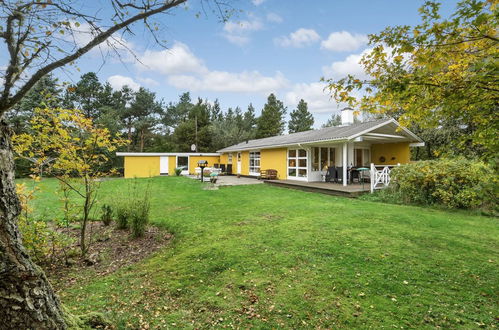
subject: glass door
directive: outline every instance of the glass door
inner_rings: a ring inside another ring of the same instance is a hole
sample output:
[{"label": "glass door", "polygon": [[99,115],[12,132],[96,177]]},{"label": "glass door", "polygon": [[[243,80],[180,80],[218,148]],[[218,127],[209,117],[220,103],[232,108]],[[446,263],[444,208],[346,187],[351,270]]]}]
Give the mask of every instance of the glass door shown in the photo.
[{"label": "glass door", "polygon": [[304,149],[288,149],[288,179],[301,180],[308,181],[308,168],[307,151]]},{"label": "glass door", "polygon": [[181,168],[182,170],[181,174],[184,175],[188,175],[189,173],[189,157],[187,156],[177,156],[177,168]]}]

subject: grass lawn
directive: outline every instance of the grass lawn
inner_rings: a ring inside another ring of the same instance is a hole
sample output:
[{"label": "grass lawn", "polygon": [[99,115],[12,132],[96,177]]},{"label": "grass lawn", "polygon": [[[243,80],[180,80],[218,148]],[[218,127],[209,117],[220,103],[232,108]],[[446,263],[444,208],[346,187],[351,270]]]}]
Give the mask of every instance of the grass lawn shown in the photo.
[{"label": "grass lawn", "polygon": [[[152,179],[130,180],[119,179],[103,182],[100,202],[113,199],[133,181],[150,188],[152,199],[151,217],[154,224],[165,227],[175,235],[173,243],[141,262],[104,277],[89,279],[60,292],[63,302],[77,312],[99,311],[107,313],[120,327],[226,327],[285,328],[325,327],[458,327],[469,328],[498,326],[499,311],[499,224],[496,218],[476,216],[468,213],[383,204],[259,185],[228,187],[216,191],[202,190],[199,182],[181,177],[160,177]],[[42,187],[34,206],[39,214],[51,216],[59,212],[57,197],[53,192],[57,185],[56,181],[48,179],[38,184]]]}]

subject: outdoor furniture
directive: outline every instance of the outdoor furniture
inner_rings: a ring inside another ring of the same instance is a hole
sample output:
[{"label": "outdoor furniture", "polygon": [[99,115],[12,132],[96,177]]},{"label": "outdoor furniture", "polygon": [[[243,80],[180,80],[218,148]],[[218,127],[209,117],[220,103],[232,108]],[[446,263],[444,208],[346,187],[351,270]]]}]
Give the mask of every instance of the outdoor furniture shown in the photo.
[{"label": "outdoor furniture", "polygon": [[212,173],[211,173],[209,177],[211,179],[209,179],[211,183],[215,184],[217,181],[218,177],[218,173],[214,172]]},{"label": "outdoor furniture", "polygon": [[329,167],[328,167],[325,178],[325,182],[334,182],[337,178],[337,173],[336,168],[335,166],[331,166]]},{"label": "outdoor furniture", "polygon": [[351,168],[349,171],[349,182],[352,183],[353,183],[355,178],[356,179],[358,180],[356,181],[360,183],[360,173],[358,169],[356,168]]},{"label": "outdoor furniture", "polygon": [[266,170],[262,170],[260,171],[260,175],[259,179],[273,180],[277,179],[277,170],[273,169],[268,169]]},{"label": "outdoor furniture", "polygon": [[359,170],[360,176],[360,180],[362,183],[362,188],[364,191],[364,184],[365,180],[363,179],[367,178],[365,176],[366,171],[367,173],[367,177],[369,177],[370,172],[369,168],[362,167],[357,169],[358,172]]},{"label": "outdoor furniture", "polygon": [[335,181],[336,183],[343,182],[343,167],[337,167],[336,170],[336,176]]}]

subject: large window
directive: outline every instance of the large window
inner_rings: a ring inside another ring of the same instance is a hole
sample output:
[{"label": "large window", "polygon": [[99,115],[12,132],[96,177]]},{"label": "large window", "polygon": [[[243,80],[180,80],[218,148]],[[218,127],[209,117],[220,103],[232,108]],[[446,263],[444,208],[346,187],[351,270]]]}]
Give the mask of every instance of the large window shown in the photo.
[{"label": "large window", "polygon": [[177,156],[177,168],[181,168],[182,171],[181,174],[185,175],[189,173],[189,157],[187,156]]},{"label": "large window", "polygon": [[370,149],[358,148],[354,149],[354,163],[356,167],[368,167],[370,162]]},{"label": "large window", "polygon": [[321,147],[314,147],[312,150],[313,159],[312,157],[312,171],[326,171],[327,167],[335,165],[335,148]]},{"label": "large window", "polygon": [[260,174],[260,153],[259,151],[249,152],[249,170],[250,174]]},{"label": "large window", "polygon": [[300,178],[307,179],[307,151],[303,149],[289,149],[288,152],[288,178]]}]

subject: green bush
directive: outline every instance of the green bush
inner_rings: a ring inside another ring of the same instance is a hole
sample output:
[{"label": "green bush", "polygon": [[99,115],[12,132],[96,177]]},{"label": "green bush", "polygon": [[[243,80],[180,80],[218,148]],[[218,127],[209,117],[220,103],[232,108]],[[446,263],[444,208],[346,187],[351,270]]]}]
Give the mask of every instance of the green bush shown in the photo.
[{"label": "green bush", "polygon": [[139,237],[143,236],[147,225],[149,222],[149,218],[150,204],[149,199],[146,194],[145,198],[138,199],[134,201],[131,205],[130,212],[130,226],[131,232],[133,237]]},{"label": "green bush", "polygon": [[176,176],[180,176],[182,171],[182,168],[175,168],[175,174]]},{"label": "green bush", "polygon": [[111,224],[113,217],[113,213],[112,208],[110,205],[106,204],[104,204],[101,209],[102,211],[101,216],[101,220],[105,226],[109,226]]},{"label": "green bush", "polygon": [[116,214],[116,224],[118,229],[127,229],[129,228],[130,208],[128,204],[122,202],[115,206]]},{"label": "green bush", "polygon": [[149,183],[143,186],[144,180],[132,180],[128,181],[127,189],[121,192],[119,199],[115,204],[114,209],[115,209],[117,228],[120,229],[130,229],[132,237],[140,237],[144,235],[148,222],[149,224],[150,202],[150,188]]},{"label": "green bush", "polygon": [[462,158],[456,159],[445,159],[421,161],[394,168],[391,173],[392,187],[392,193],[398,195],[402,202],[428,205],[439,204],[452,208],[472,209],[481,208],[493,210],[497,208],[497,187],[498,181],[497,174],[488,166],[484,163],[479,161],[473,161]]}]

